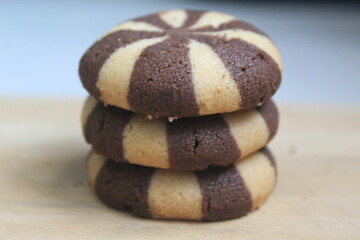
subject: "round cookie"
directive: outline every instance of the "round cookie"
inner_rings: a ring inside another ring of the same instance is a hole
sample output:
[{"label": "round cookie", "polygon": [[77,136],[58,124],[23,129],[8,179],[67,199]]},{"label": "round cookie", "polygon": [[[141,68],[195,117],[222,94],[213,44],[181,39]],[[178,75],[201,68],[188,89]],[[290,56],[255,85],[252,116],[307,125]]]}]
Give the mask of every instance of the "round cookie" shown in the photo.
[{"label": "round cookie", "polygon": [[91,154],[88,160],[88,171],[89,183],[101,201],[113,208],[120,210],[130,209],[138,216],[150,218],[175,219],[206,221],[216,221],[237,218],[243,216],[259,207],[267,198],[275,187],[276,177],[275,163],[269,151],[264,149],[243,159],[239,159],[233,164],[226,167],[211,167],[203,171],[178,171],[159,169],[115,162],[95,153]]},{"label": "round cookie", "polygon": [[79,72],[82,83],[90,94],[104,103],[154,117],[169,117],[178,118],[229,112],[256,107],[267,101],[277,90],[281,82],[282,68],[281,57],[276,47],[266,34],[248,23],[237,19],[230,15],[208,11],[173,10],[160,12],[131,20],[117,25],[105,34],[87,50],[80,61]]},{"label": "round cookie", "polygon": [[138,114],[112,106],[105,107],[102,103],[98,102],[93,98],[88,98],[83,108],[82,119],[83,128],[86,141],[92,145],[95,152],[118,161],[159,168],[183,170],[201,170],[211,166],[226,166],[262,148],[270,141],[277,131],[278,123],[278,113],[275,105],[271,100],[259,107],[247,110],[230,113],[188,118],[183,118],[170,122],[163,118],[148,120],[144,115]]}]

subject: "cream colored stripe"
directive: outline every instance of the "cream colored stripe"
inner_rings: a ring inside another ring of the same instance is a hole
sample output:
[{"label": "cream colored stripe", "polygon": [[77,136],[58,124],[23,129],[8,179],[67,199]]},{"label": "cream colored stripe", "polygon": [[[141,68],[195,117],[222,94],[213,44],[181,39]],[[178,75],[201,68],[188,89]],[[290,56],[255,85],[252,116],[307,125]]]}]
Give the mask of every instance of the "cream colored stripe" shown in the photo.
[{"label": "cream colored stripe", "polygon": [[224,37],[229,40],[234,39],[239,39],[246,42],[254,45],[260,49],[266,52],[278,65],[282,73],[283,67],[282,62],[280,54],[278,50],[272,41],[267,37],[263,35],[250,31],[239,29],[230,29],[232,30],[227,30],[215,32],[203,32],[198,34],[205,35],[209,35],[221,37]]},{"label": "cream colored stripe", "polygon": [[94,108],[97,104],[98,102],[95,98],[91,97],[87,97],[87,98],[84,103],[82,110],[81,119],[82,127],[84,130],[88,117]]},{"label": "cream colored stripe", "polygon": [[239,111],[227,114],[223,114],[223,117],[228,124],[231,132],[236,141],[239,148],[241,152],[241,157],[244,157],[258,150],[267,144],[269,136],[268,128],[265,121],[257,110],[253,109],[243,111]]},{"label": "cream colored stripe", "polygon": [[96,154],[97,153],[92,152],[89,157],[87,164],[88,180],[90,185],[93,190],[95,190],[95,187],[96,179],[105,162],[106,162],[106,158],[104,156]]},{"label": "cream colored stripe", "polygon": [[104,34],[103,34],[101,38],[102,38],[114,32],[122,30],[140,31],[155,32],[160,32],[164,31],[162,29],[150,24],[145,22],[135,21],[130,21],[119,24],[113,27]]},{"label": "cream colored stripe", "polygon": [[154,218],[184,219],[199,220],[202,218],[202,198],[200,186],[194,173],[187,171],[174,171],[158,169],[154,174],[150,183],[148,198],[151,213]]},{"label": "cream colored stripe", "polygon": [[123,48],[120,48],[114,52],[104,64],[101,69],[99,75],[99,79],[96,85],[100,91],[101,97],[105,103],[118,106],[129,110],[129,104],[127,100],[129,84],[134,65],[138,59],[141,53],[145,48],[160,42],[166,39],[166,37],[159,37],[161,38],[144,39],[130,44]]},{"label": "cream colored stripe", "polygon": [[169,168],[168,152],[167,147],[167,138],[166,125],[165,120],[161,119],[146,120],[143,115],[135,114],[127,124],[124,130],[123,137],[123,142],[124,156],[130,163],[137,164],[145,166],[150,166],[160,168]]},{"label": "cream colored stripe", "polygon": [[171,26],[175,28],[177,28],[181,27],[187,18],[188,17],[186,11],[182,10],[172,10],[170,11],[158,12],[159,17],[165,22]]},{"label": "cream colored stripe", "polygon": [[241,99],[238,87],[223,63],[216,53],[212,49],[210,46],[198,42],[192,39],[189,44],[189,56],[192,67],[192,73],[194,89],[195,89],[196,99],[198,103],[200,111],[200,115],[211,114],[221,112],[230,112],[239,109],[239,105],[241,104]]},{"label": "cream colored stripe", "polygon": [[257,152],[244,159],[239,160],[235,163],[238,170],[245,184],[251,195],[252,201],[252,210],[257,209],[267,198],[273,190],[275,186],[276,179],[276,175],[275,170],[265,155],[259,152]]},{"label": "cream colored stripe", "polygon": [[213,26],[211,27],[217,28],[222,24],[230,22],[236,19],[233,16],[221,13],[215,12],[208,12],[204,14],[203,14],[197,22],[193,25],[188,28],[191,29],[196,29],[204,27]]}]

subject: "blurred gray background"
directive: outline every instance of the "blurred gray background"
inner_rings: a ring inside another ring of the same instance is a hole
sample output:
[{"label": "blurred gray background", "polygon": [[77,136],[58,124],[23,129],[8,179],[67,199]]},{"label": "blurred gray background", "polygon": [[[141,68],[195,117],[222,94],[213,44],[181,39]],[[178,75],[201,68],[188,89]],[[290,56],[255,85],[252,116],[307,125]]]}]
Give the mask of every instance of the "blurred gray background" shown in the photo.
[{"label": "blurred gray background", "polygon": [[0,12],[1,35],[0,39],[1,65],[0,96],[10,96],[69,97],[86,96],[86,92],[82,87],[77,74],[78,62],[82,54],[105,30],[122,21],[155,11],[177,8],[206,9],[228,13],[250,22],[269,34],[278,46],[282,55],[285,69],[282,85],[275,98],[279,101],[289,103],[299,103],[360,104],[360,5],[355,3],[327,2],[278,2],[272,3],[265,1],[246,2],[240,1],[207,1],[183,0],[173,1],[159,0],[147,1],[143,0],[121,1],[117,0],[99,1],[83,1],[79,0],[67,1],[47,1],[1,1]]}]

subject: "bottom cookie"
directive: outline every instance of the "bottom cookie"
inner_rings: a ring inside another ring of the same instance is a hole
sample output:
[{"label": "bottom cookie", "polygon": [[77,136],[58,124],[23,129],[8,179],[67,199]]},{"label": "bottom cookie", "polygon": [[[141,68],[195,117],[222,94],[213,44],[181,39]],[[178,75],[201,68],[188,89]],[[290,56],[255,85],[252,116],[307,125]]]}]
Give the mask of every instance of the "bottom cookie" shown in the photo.
[{"label": "bottom cookie", "polygon": [[174,171],[115,162],[95,153],[91,153],[87,162],[89,183],[101,201],[114,208],[120,210],[130,209],[138,216],[151,218],[214,221],[238,218],[258,208],[267,198],[274,188],[276,180],[276,169],[274,160],[268,149],[264,149],[238,160],[233,164],[226,167],[211,167],[201,171]]}]

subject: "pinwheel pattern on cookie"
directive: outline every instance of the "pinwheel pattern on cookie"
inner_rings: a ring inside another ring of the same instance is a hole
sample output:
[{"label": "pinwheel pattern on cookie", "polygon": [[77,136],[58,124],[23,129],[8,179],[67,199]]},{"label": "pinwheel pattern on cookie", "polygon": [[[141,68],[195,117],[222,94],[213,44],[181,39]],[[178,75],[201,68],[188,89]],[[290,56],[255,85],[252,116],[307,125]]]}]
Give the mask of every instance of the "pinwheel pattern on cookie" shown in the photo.
[{"label": "pinwheel pattern on cookie", "polygon": [[146,167],[116,162],[93,152],[89,157],[87,166],[89,183],[101,201],[113,208],[120,210],[130,209],[138,216],[150,218],[191,220],[204,221],[217,221],[241,217],[258,208],[264,203],[275,187],[276,179],[276,166],[271,154],[266,148],[243,159],[238,159],[235,163],[225,167],[212,167],[202,171],[176,171]]},{"label": "pinwheel pattern on cookie", "polygon": [[117,161],[159,168],[182,170],[202,170],[210,166],[226,166],[233,163],[239,158],[243,158],[265,146],[276,134],[278,126],[278,113],[275,104],[270,100],[259,107],[243,111],[190,118],[183,118],[170,122],[163,118],[148,120],[143,115],[111,106],[106,107],[101,103],[92,98],[88,98],[84,105],[82,116],[83,131],[86,141],[92,145],[94,151]]},{"label": "pinwheel pattern on cookie", "polygon": [[80,61],[79,72],[81,80],[84,86],[91,95],[104,103],[154,117],[166,117],[179,118],[230,112],[256,107],[270,99],[277,90],[281,82],[282,66],[280,55],[275,45],[264,33],[248,23],[237,19],[230,15],[209,11],[171,10],[141,17],[119,24],[106,33],[87,50]]}]

